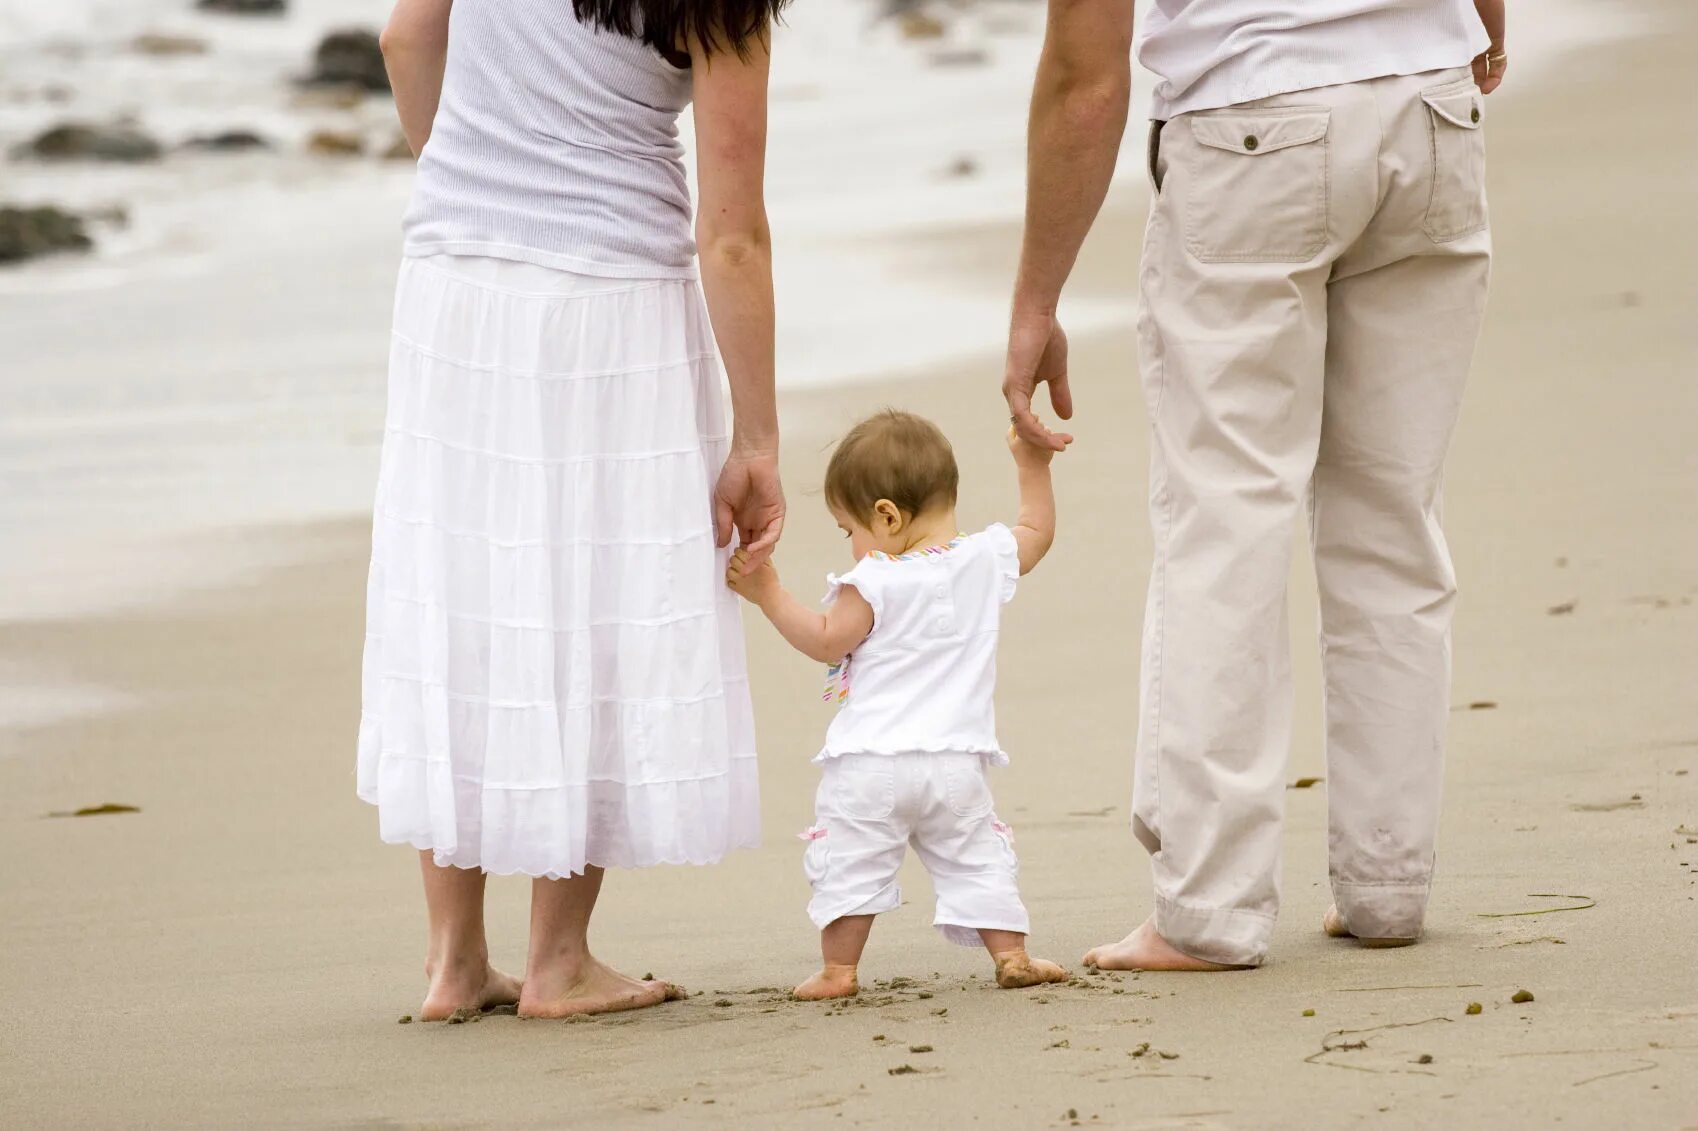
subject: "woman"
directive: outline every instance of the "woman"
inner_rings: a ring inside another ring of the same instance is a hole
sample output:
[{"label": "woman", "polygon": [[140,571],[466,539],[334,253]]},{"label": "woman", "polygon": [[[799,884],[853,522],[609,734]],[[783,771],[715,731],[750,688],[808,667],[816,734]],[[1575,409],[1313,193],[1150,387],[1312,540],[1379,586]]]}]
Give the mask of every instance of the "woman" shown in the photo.
[{"label": "woman", "polygon": [[[399,0],[382,40],[404,131],[419,161],[395,309],[387,426],[377,493],[359,750],[359,796],[378,806],[382,839],[420,849],[429,922],[425,1019],[516,1001],[521,1016],[555,1017],[656,1005],[675,991],[664,982],[630,979],[591,957],[586,934],[606,868],[711,862],[758,841],[758,791],[739,611],[722,579],[733,528],[758,562],[770,555],[785,516],[777,465],[770,254],[763,191],[769,24],[787,0],[461,0]],[[481,914],[485,875],[533,876],[531,938],[523,983],[490,967]],[[676,120],[694,99],[701,200],[694,241]],[[729,376],[735,426],[727,433],[715,340]]]}]

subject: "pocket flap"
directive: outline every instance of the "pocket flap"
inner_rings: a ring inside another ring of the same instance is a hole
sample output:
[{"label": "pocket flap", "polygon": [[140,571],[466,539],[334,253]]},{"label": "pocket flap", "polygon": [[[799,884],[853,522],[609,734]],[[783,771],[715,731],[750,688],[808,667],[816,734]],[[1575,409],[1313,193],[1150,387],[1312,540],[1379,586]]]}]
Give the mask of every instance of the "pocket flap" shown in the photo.
[{"label": "pocket flap", "polygon": [[1248,112],[1191,117],[1192,134],[1199,143],[1215,148],[1255,156],[1321,140],[1328,134],[1330,111],[1323,109],[1305,109],[1295,113]]},{"label": "pocket flap", "polygon": [[1422,99],[1434,113],[1453,125],[1466,129],[1478,129],[1484,122],[1483,98],[1476,88],[1470,87],[1451,93],[1423,93]]}]

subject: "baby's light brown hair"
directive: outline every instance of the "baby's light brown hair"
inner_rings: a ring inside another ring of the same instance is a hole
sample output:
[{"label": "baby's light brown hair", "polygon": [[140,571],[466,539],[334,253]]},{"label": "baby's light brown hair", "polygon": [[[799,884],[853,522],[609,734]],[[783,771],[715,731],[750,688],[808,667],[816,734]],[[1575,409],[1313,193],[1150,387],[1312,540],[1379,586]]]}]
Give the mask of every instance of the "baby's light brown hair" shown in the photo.
[{"label": "baby's light brown hair", "polygon": [[938,505],[953,506],[957,497],[959,474],[951,445],[937,425],[915,414],[887,409],[857,423],[836,447],[825,474],[824,492],[827,505],[864,523],[870,523],[878,500],[888,499],[910,518]]}]

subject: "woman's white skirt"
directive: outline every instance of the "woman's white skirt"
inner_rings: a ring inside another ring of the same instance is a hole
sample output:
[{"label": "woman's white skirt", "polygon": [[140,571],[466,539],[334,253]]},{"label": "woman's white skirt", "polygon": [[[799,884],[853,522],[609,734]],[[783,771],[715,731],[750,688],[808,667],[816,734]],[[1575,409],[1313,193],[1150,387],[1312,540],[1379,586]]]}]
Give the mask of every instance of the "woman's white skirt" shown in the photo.
[{"label": "woman's white skirt", "polygon": [[714,862],[730,849],[759,843],[759,811],[754,735],[738,602],[722,582],[727,556],[715,546],[710,497],[728,446],[724,396],[705,308],[694,280],[608,280],[493,258],[435,256],[405,260],[399,281],[375,517],[358,755],[358,794],[378,807],[382,839],[432,851],[437,864],[558,878],[598,867]]}]

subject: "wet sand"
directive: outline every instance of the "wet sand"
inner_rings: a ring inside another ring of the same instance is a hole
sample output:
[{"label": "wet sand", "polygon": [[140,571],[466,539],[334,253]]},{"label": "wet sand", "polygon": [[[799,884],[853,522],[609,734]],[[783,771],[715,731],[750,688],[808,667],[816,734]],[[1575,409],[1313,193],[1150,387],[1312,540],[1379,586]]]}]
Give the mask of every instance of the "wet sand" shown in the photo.
[{"label": "wet sand", "polygon": [[[166,606],[109,618],[0,625],[0,665],[124,693],[113,711],[0,736],[0,1001],[0,1110],[23,1126],[795,1126],[821,1121],[882,1128],[945,1120],[988,1127],[1464,1126],[1698,1126],[1698,478],[1698,328],[1698,133],[1685,110],[1698,17],[1677,0],[1662,0],[1666,31],[1577,57],[1565,79],[1492,100],[1493,209],[1499,256],[1491,311],[1451,468],[1447,521],[1464,588],[1456,639],[1456,701],[1440,862],[1427,941],[1412,950],[1370,952],[1325,939],[1325,783],[1289,792],[1284,909],[1268,967],[1225,976],[1106,975],[1026,993],[993,990],[988,960],[935,938],[925,876],[910,862],[906,906],[875,929],[861,999],[842,1007],[785,1000],[816,959],[798,856],[816,772],[807,763],[826,721],[817,670],[752,621],[768,845],[711,870],[662,869],[610,877],[594,943],[611,962],[678,981],[700,995],[649,1011],[564,1024],[493,1017],[469,1025],[396,1024],[422,997],[422,912],[413,853],[377,843],[374,815],[352,797],[366,527],[359,521],[228,534],[178,547],[185,559],[229,554],[278,564]],[[1125,330],[1075,342],[1079,444],[1057,467],[1061,538],[1010,611],[1002,660],[1000,722],[1015,764],[995,780],[1000,810],[1017,829],[1036,952],[1073,965],[1088,946],[1117,937],[1148,911],[1148,869],[1127,828],[1136,642],[1150,547],[1143,512],[1147,434],[1129,324],[1142,203],[1118,193],[1086,254],[1079,297],[1127,302]],[[963,466],[962,521],[976,525],[1013,514],[994,343],[981,360],[885,383],[786,395],[787,475],[794,502],[781,572],[803,592],[844,553],[816,494],[828,445],[851,415],[890,402],[935,416],[954,438]],[[1004,287],[1015,234],[1001,227],[945,233],[912,249],[913,269],[947,286]],[[1289,777],[1321,776],[1312,590],[1301,553],[1293,582],[1300,711]],[[527,884],[491,883],[490,929],[498,963],[522,964]],[[142,811],[74,819],[45,816],[109,801]]]}]

